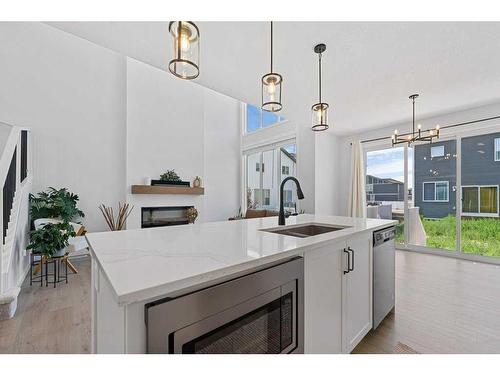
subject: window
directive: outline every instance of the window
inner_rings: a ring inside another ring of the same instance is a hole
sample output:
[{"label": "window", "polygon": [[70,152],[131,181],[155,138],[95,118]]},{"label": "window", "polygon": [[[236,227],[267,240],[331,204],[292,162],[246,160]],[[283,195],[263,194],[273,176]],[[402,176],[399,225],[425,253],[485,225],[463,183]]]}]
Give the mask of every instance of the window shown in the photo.
[{"label": "window", "polygon": [[[295,176],[296,170],[296,147],[294,143],[277,146],[272,146],[268,149],[246,154],[246,184],[245,188],[246,196],[246,208],[264,208],[274,210],[279,209],[279,188],[282,180],[289,176]],[[290,181],[285,184],[284,201],[286,207],[293,211],[295,209],[297,199],[295,185]]]},{"label": "window", "polygon": [[440,145],[442,146],[435,146],[431,147],[431,158],[438,157],[443,157],[444,155],[444,145]]},{"label": "window", "polygon": [[494,160],[496,161],[500,161],[500,138],[495,138],[494,143]]},{"label": "window", "polygon": [[285,120],[284,118],[275,114],[271,112],[263,111],[259,108],[250,104],[246,104],[246,134],[252,133],[262,128],[266,128],[273,125]]},{"label": "window", "polygon": [[449,181],[440,181],[438,182],[423,182],[423,202],[449,202]]},{"label": "window", "polygon": [[462,191],[462,213],[466,216],[498,216],[498,186],[463,186]]}]

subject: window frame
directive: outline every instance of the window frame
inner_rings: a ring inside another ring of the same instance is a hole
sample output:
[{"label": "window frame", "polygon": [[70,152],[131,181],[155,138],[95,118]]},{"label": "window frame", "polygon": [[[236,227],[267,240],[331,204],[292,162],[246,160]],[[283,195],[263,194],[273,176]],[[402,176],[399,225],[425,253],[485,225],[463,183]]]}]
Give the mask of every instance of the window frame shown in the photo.
[{"label": "window frame", "polygon": [[[445,155],[445,146],[443,145],[435,145],[430,147],[430,156],[431,158],[444,157]],[[442,149],[442,155],[433,155],[433,149],[439,149],[437,148]]]},{"label": "window frame", "polygon": [[[461,216],[478,217],[500,217],[500,204],[499,200],[500,196],[499,197],[500,185],[461,185],[462,191],[461,193],[463,198],[463,188],[478,188],[478,212],[462,212],[463,206],[461,207]],[[481,188],[487,188],[496,188],[497,198],[497,202],[496,213],[480,213],[481,207]],[[461,204],[463,205],[463,200]]]},{"label": "window frame", "polygon": [[500,137],[496,137],[498,138],[494,138],[494,161],[500,161]]},{"label": "window frame", "polygon": [[[422,202],[426,202],[445,203],[449,203],[449,198],[450,194],[449,189],[449,181],[448,181],[442,180],[444,181],[426,181],[422,182]],[[437,192],[436,185],[439,184],[446,184],[447,192],[446,200],[437,200]],[[426,200],[425,197],[425,184],[434,184],[434,200]]]}]

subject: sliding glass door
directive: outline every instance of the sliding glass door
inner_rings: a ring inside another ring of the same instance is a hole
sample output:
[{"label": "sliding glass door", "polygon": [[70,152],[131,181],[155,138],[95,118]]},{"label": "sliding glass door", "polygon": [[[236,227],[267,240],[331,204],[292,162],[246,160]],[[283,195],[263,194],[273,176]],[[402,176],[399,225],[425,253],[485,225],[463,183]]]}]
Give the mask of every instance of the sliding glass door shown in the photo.
[{"label": "sliding glass door", "polygon": [[436,249],[451,250],[456,250],[456,219],[457,213],[456,206],[457,198],[456,194],[457,178],[457,143],[455,139],[451,139],[428,144],[413,145],[414,153],[414,160],[413,177],[409,169],[409,179],[414,179],[414,201],[408,205],[408,219],[409,223],[408,244],[415,246],[422,246]]},{"label": "sliding glass door", "polygon": [[461,173],[462,191],[461,224],[460,230],[461,234],[461,251],[468,254],[500,257],[500,228],[499,205],[500,165],[500,133],[491,133],[468,137],[462,137],[461,142]]},{"label": "sliding glass door", "polygon": [[[398,220],[398,246],[415,250],[455,252],[466,258],[473,258],[477,256],[500,257],[500,132],[477,132],[473,135],[465,133],[445,138],[431,144],[418,144],[407,147],[385,148],[366,150],[366,176],[367,212],[370,218],[370,212],[384,212],[384,205],[389,204],[387,197],[376,194],[379,183],[406,185],[408,190],[401,201],[394,199],[391,203],[391,218]],[[405,170],[404,177],[397,177],[401,170]]]}]

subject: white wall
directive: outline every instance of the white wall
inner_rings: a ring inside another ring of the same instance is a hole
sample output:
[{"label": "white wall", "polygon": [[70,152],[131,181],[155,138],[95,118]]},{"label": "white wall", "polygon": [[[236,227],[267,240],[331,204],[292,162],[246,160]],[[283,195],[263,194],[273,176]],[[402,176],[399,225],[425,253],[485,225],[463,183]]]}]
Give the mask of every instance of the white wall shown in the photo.
[{"label": "white wall", "polygon": [[0,121],[32,129],[34,147],[34,173],[33,190],[37,192],[49,186],[66,187],[80,196],[80,207],[86,214],[84,222],[89,231],[106,229],[105,223],[97,207],[100,203],[116,205],[118,200],[125,200],[125,62],[123,57],[111,51],[41,23],[11,23],[1,22],[0,27]]},{"label": "white wall", "polygon": [[[351,160],[351,142],[389,136],[394,133],[394,129],[398,129],[400,133],[411,131],[411,122],[406,122],[395,125],[392,125],[372,131],[359,134],[355,134],[341,138],[338,141],[340,168],[337,174],[337,188],[339,193],[337,197],[338,214],[343,215],[347,214],[347,202],[349,183],[351,176],[350,164]],[[465,110],[434,116],[429,118],[419,119],[418,123],[422,124],[423,129],[434,128],[437,123],[442,127],[447,125],[471,121],[479,119],[492,117],[500,115],[500,103],[496,103],[488,105],[481,106]],[[488,129],[491,128],[498,130],[500,129],[500,120],[491,120],[486,122],[474,124],[448,129],[441,130],[441,137],[451,136],[463,132],[477,131],[482,128]],[[391,148],[391,142],[389,138],[386,140],[364,144],[364,148],[371,148],[375,147],[385,148]]]},{"label": "white wall", "polygon": [[[128,220],[128,228],[140,228],[140,208],[147,206],[171,206],[194,205],[199,212],[199,221],[226,220],[237,213],[239,205],[240,183],[240,118],[238,101],[191,82],[176,79],[169,73],[133,59],[127,58],[127,201],[136,207]],[[205,196],[157,195],[139,195],[130,193],[130,186],[134,184],[143,184],[145,177],[157,178],[168,169],[174,169],[180,175],[181,179],[192,182],[195,176],[201,176],[205,190]]]},{"label": "white wall", "polygon": [[338,177],[340,170],[340,158],[338,137],[331,132],[328,131],[315,134],[315,214],[337,215],[339,210],[338,204],[338,200],[340,181],[338,181]]}]

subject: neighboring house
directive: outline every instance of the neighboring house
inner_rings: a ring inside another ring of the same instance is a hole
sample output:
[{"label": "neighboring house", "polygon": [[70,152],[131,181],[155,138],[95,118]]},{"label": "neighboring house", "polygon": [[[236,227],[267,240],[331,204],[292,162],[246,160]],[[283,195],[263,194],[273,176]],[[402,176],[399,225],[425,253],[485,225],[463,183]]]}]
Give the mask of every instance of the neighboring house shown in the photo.
[{"label": "neighboring house", "polygon": [[[462,138],[461,148],[462,212],[462,216],[476,216],[499,217],[498,200],[500,180],[500,133]],[[439,218],[456,214],[456,141],[451,140],[430,144],[416,145],[414,149],[415,191],[415,206],[419,207],[422,215],[429,218]]]},{"label": "neighboring house", "polygon": [[[248,207],[258,208],[279,209],[279,193],[278,189],[283,179],[289,176],[296,176],[296,155],[287,151],[284,147],[274,150],[264,151],[262,154],[262,164],[259,158],[249,157],[247,161],[247,173]],[[296,199],[292,183],[286,183],[284,191],[284,203],[285,207],[295,207]],[[260,175],[262,172],[262,192],[260,184]]]},{"label": "neighboring house", "polygon": [[381,178],[367,174],[366,179],[366,190],[367,202],[385,202],[404,201],[404,183],[400,181],[394,179],[388,178]]}]

